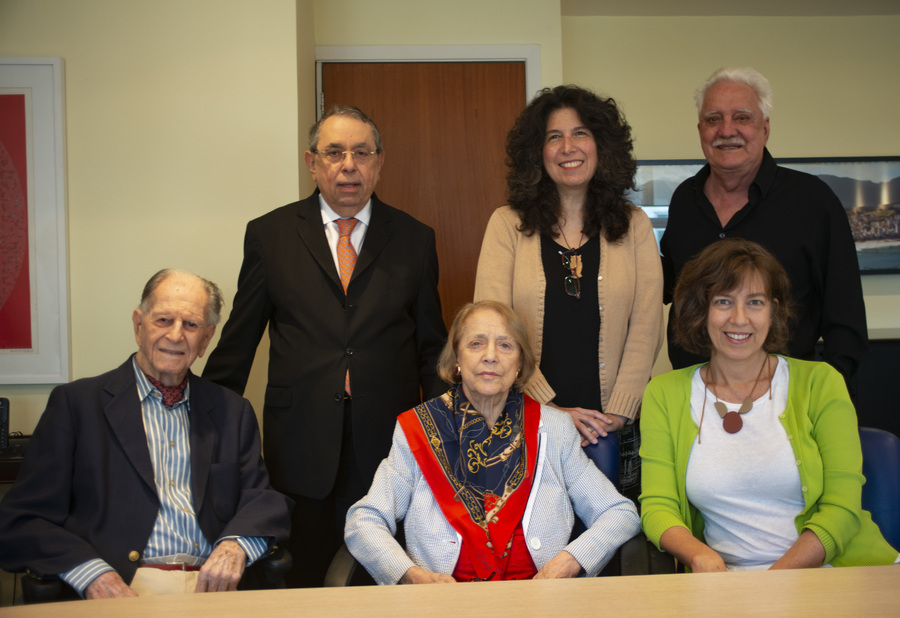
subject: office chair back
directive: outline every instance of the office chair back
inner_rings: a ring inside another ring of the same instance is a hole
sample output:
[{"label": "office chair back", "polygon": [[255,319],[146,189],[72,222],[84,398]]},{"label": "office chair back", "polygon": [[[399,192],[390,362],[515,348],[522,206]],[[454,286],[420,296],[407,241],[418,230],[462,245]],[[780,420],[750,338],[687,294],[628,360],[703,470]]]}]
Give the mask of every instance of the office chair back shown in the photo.
[{"label": "office chair back", "polygon": [[866,479],[862,492],[862,507],[871,513],[873,519],[880,529],[883,535],[893,548],[900,550],[900,438],[890,432],[875,428],[859,427],[863,459],[863,473]]},{"label": "office chair back", "polygon": [[620,472],[619,435],[611,433],[605,438],[600,437],[597,444],[590,444],[583,448],[584,452],[616,487],[620,490]]}]

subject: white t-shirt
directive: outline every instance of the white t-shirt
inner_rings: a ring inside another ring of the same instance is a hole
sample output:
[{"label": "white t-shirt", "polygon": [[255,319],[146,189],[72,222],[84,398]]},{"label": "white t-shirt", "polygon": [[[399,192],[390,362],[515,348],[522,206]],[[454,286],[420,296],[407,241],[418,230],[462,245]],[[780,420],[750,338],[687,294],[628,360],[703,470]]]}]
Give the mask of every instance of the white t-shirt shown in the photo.
[{"label": "white t-shirt", "polygon": [[[706,392],[705,413],[698,440],[693,444],[686,472],[687,497],[704,517],[706,543],[722,557],[729,570],[767,569],[796,542],[798,535],[794,520],[804,507],[800,478],[790,439],[778,418],[786,409],[789,378],[787,361],[778,356],[778,364],[772,381],[771,400],[767,391],[755,401],[750,411],[741,415],[743,426],[736,434],[727,433],[714,406],[716,399],[711,390]],[[705,386],[698,370],[692,378],[691,411],[693,420],[700,426]],[[740,403],[724,402],[729,411],[738,411]]]}]

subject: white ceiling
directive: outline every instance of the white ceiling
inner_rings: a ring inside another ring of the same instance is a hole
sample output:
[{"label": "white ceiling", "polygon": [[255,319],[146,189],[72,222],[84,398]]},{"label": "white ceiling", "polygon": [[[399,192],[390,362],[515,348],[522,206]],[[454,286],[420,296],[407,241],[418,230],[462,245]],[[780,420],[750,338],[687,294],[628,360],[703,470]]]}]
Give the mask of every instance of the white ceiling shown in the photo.
[{"label": "white ceiling", "polygon": [[900,0],[561,0],[561,11],[563,16],[787,16],[837,16],[892,15],[900,14]]}]

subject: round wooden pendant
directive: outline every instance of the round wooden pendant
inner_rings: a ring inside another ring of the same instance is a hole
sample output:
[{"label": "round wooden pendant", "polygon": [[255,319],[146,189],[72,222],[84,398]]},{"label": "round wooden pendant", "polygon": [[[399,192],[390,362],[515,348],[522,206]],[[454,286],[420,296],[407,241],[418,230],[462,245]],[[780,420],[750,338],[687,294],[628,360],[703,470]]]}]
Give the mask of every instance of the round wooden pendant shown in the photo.
[{"label": "round wooden pendant", "polygon": [[723,420],[723,427],[727,433],[734,434],[741,430],[743,422],[740,414],[734,411],[731,411],[726,413]]}]

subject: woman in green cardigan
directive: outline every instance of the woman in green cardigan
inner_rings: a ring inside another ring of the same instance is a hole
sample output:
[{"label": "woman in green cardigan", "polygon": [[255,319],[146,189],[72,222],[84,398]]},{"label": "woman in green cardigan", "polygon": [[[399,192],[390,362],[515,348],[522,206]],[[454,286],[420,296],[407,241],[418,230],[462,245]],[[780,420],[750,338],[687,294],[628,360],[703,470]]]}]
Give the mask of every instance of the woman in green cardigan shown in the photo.
[{"label": "woman in green cardigan", "polygon": [[652,380],[645,393],[642,414],[642,526],[648,538],[694,572],[889,564],[898,562],[898,552],[885,541],[869,513],[861,509],[862,459],[855,412],[840,374],[828,365],[775,355],[786,347],[790,315],[790,278],[775,258],[758,244],[732,237],[710,245],[684,268],[675,291],[676,335],[686,350],[710,354],[710,363],[667,373]]}]

